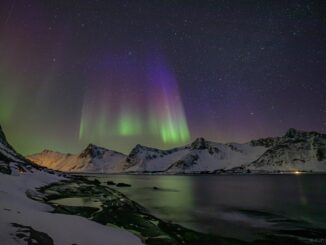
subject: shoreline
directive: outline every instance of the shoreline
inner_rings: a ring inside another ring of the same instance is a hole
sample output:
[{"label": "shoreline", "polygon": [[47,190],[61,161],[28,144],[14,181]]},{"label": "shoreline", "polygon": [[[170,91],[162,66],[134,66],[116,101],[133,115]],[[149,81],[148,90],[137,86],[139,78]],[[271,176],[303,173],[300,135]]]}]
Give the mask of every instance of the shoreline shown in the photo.
[{"label": "shoreline", "polygon": [[326,172],[310,172],[300,171],[299,173],[291,171],[287,172],[262,172],[240,173],[189,173],[181,173],[183,174],[175,173],[170,173],[172,174],[164,173],[160,173],[156,172],[150,173],[143,173],[145,172],[139,173],[103,173],[83,172],[84,173],[78,172],[63,172],[61,173],[68,174],[78,176],[101,175],[120,175],[143,176],[195,176],[247,176],[268,175],[292,175],[296,176],[305,175],[326,175]]}]

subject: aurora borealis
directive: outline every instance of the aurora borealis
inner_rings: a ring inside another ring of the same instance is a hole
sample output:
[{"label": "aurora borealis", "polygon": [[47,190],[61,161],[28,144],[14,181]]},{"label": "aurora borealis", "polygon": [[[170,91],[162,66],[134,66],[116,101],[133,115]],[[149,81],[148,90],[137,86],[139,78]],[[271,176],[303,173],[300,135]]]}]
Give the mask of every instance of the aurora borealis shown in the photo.
[{"label": "aurora borealis", "polygon": [[40,0],[6,0],[0,2],[0,121],[10,141],[21,153],[28,154],[40,151],[45,148],[66,152],[78,152],[90,143],[127,153],[137,143],[164,149],[186,144],[198,137],[204,137],[214,141],[227,142],[231,141],[242,142],[261,137],[281,135],[290,127],[325,132],[326,128],[326,32],[325,1],[251,1],[247,3],[239,1],[152,1],[138,0],[134,1]]},{"label": "aurora borealis", "polygon": [[[165,144],[178,144],[187,143],[190,137],[186,119],[175,76],[170,70],[161,55],[156,55],[141,63],[128,62],[126,58],[115,59],[104,62],[105,66],[99,68],[95,70],[95,74],[89,78],[83,102],[79,131],[79,140],[86,142],[99,141],[102,145],[116,137],[153,137],[161,141]],[[139,96],[140,92],[144,96]]]}]

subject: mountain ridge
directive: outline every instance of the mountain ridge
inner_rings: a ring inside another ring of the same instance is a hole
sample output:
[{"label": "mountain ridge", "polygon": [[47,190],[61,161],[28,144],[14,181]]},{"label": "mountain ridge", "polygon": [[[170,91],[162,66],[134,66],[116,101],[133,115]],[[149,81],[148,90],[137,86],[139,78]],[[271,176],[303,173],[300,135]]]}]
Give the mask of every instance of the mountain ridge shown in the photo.
[{"label": "mountain ridge", "polygon": [[[256,171],[293,171],[297,169],[304,171],[326,171],[326,135],[313,131],[312,132],[289,128],[283,136],[275,137],[269,137],[252,140],[246,143],[220,143],[207,140],[203,137],[199,137],[187,145],[164,150],[137,144],[127,155],[91,144],[88,145],[81,153],[76,155],[68,154],[61,155],[60,160],[54,160],[57,164],[54,169],[64,171],[89,172],[126,173],[166,173],[170,174],[177,173],[194,173],[224,171],[230,171],[237,169]],[[43,166],[47,165],[44,161],[50,153],[42,153],[27,156],[31,160]],[[64,167],[70,164],[75,165],[68,168]],[[97,165],[94,167],[89,167],[89,165]],[[71,157],[75,158],[72,162]],[[299,153],[304,150],[304,153]]]},{"label": "mountain ridge", "polygon": [[[27,156],[28,159],[44,167],[60,171],[67,172],[105,172],[109,171],[114,172],[115,167],[117,167],[117,163],[123,158],[125,158],[125,155],[116,151],[110,150],[103,147],[97,146],[93,144],[89,144],[83,151],[77,154],[65,153],[61,153],[57,151],[44,150],[40,153],[35,154]],[[101,161],[104,161],[108,164],[103,165]]]}]

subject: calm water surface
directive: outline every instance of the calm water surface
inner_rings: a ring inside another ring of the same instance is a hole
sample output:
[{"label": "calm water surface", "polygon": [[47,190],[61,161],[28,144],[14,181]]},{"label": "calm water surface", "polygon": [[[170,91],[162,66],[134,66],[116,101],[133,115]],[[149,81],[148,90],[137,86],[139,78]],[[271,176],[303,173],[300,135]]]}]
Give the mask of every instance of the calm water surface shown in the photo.
[{"label": "calm water surface", "polygon": [[241,238],[247,240],[255,239],[263,232],[284,229],[294,229],[303,225],[326,230],[326,175],[301,175],[249,175],[227,176],[160,176],[138,175],[98,175],[94,177],[103,182],[111,181],[131,184],[133,187],[114,187],[136,202],[142,205],[158,217],[200,231],[226,236]]}]

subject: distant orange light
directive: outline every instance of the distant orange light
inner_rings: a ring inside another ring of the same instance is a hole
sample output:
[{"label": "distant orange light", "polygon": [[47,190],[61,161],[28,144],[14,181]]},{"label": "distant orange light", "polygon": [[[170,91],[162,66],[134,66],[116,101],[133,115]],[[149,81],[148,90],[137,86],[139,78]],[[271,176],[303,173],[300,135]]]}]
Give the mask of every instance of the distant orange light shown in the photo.
[{"label": "distant orange light", "polygon": [[295,170],[294,174],[298,175],[302,173],[300,171],[296,171]]}]

